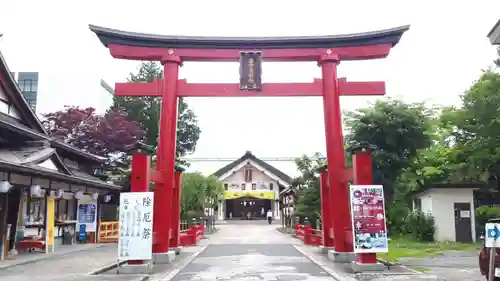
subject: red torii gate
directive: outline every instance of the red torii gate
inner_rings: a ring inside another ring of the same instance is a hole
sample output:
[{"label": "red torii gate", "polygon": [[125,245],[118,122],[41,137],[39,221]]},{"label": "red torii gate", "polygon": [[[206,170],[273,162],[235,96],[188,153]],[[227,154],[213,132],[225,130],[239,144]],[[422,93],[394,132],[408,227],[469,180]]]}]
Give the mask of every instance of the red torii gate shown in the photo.
[{"label": "red torii gate", "polygon": [[[385,95],[385,82],[349,82],[344,78],[337,78],[337,66],[341,61],[378,59],[387,57],[409,26],[404,26],[385,30],[347,35],[295,37],[261,37],[239,38],[168,36],[128,32],[90,25],[91,29],[108,49],[114,58],[131,60],[160,61],[164,67],[164,80],[150,83],[116,83],[115,94],[119,96],[162,96],[157,163],[158,177],[155,188],[154,231],[161,238],[153,248],[154,253],[167,253],[169,248],[171,217],[158,214],[171,212],[175,157],[177,116],[177,97],[185,97],[300,96],[323,96],[327,150],[328,180],[330,188],[329,197],[321,200],[337,201],[329,209],[329,213],[323,215],[324,220],[333,220],[334,245],[325,240],[325,247],[334,247],[337,253],[348,253],[353,251],[352,244],[345,242],[351,240],[346,235],[352,235],[348,185],[349,176],[345,166],[340,104],[339,96]],[[267,61],[316,61],[322,69],[322,79],[316,79],[311,83],[263,83],[254,91],[242,90],[242,84],[214,83],[189,83],[185,80],[178,80],[178,67],[185,61],[239,61],[245,53],[257,53]],[[373,254],[364,262],[375,262]]]}]

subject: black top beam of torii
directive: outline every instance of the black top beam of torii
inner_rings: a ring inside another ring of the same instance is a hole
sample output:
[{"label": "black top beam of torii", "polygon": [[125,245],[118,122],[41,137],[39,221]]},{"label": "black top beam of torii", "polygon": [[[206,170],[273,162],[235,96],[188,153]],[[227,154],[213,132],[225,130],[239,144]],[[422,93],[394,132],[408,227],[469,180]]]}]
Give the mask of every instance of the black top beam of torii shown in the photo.
[{"label": "black top beam of torii", "polygon": [[94,32],[106,47],[111,44],[117,45],[160,48],[190,48],[213,49],[239,49],[243,48],[258,49],[282,49],[305,48],[329,48],[355,46],[365,46],[383,44],[390,44],[393,46],[399,42],[402,36],[411,27],[408,25],[376,31],[348,34],[320,36],[300,36],[278,37],[216,37],[194,36],[185,36],[163,35],[132,32],[91,25],[89,25],[90,30]]}]

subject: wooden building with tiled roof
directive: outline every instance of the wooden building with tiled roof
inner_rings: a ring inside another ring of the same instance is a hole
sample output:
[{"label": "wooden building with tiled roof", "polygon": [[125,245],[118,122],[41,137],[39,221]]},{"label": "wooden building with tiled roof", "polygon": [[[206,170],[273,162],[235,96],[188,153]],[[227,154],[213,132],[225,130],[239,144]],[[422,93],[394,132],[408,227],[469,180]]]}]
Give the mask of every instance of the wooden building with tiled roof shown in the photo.
[{"label": "wooden building with tiled roof", "polygon": [[[20,248],[20,242],[28,235],[32,239],[43,240],[45,232],[55,232],[55,244],[70,244],[74,242],[80,225],[85,224],[89,232],[97,231],[98,210],[104,202],[112,200],[108,194],[120,192],[120,186],[106,182],[102,175],[104,159],[71,146],[53,138],[49,135],[36,115],[24,98],[19,87],[10,72],[4,58],[0,52],[0,260],[15,248]],[[83,218],[83,205],[93,210],[93,218]],[[47,213],[47,200],[54,200],[53,207],[54,214]],[[47,228],[47,218],[53,216],[54,226]],[[76,211],[80,205],[80,212]]]},{"label": "wooden building with tiled roof", "polygon": [[216,171],[213,175],[217,177],[223,184],[224,188],[224,199],[219,201],[217,218],[220,220],[233,219],[264,219],[268,210],[271,210],[275,219],[279,219],[281,214],[280,205],[280,192],[289,189],[292,185],[293,179],[283,172],[262,160],[258,158],[248,150],[243,156]]}]

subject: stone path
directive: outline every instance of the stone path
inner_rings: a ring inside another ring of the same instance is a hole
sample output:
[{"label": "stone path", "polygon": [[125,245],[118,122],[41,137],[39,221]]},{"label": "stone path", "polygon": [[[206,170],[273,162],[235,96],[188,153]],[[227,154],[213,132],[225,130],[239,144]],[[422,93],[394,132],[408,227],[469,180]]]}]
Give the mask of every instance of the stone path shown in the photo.
[{"label": "stone path", "polygon": [[120,278],[108,277],[104,278],[100,276],[89,276],[88,273],[112,263],[116,260],[117,251],[116,246],[110,244],[78,251],[70,251],[66,253],[54,254],[46,258],[41,258],[25,263],[4,268],[0,268],[0,280],[19,281],[30,281],[34,280],[39,281],[70,281],[97,280],[101,281],[114,280],[136,280],[137,276],[129,276],[125,278]]},{"label": "stone path", "polygon": [[336,280],[320,267],[314,263],[294,247],[299,241],[276,231],[276,225],[269,225],[265,222],[249,222],[245,224],[241,223],[233,224],[229,223],[219,226],[219,232],[211,236],[209,240],[202,241],[208,245],[196,258],[170,280],[175,281],[238,281],[243,280],[248,281],[255,280],[270,281],[287,280],[326,281]]}]

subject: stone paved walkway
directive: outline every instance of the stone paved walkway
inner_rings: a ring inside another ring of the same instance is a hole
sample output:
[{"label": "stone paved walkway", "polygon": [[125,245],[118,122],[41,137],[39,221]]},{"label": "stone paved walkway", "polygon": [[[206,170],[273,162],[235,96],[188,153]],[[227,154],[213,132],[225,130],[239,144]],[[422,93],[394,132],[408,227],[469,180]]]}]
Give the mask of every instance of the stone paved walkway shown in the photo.
[{"label": "stone paved walkway", "polygon": [[257,280],[262,281],[287,280],[326,281],[336,280],[320,267],[314,263],[295,248],[293,244],[299,244],[297,240],[276,231],[276,225],[268,225],[267,222],[251,221],[246,223],[229,223],[219,226],[219,232],[211,236],[209,240],[203,240],[208,245],[196,258],[170,280],[175,281],[238,281],[243,280],[248,281]]},{"label": "stone paved walkway", "polygon": [[97,247],[90,247],[77,251],[69,251],[62,253],[50,255],[45,258],[36,257],[38,258],[29,262],[7,267],[0,268],[0,280],[19,281],[78,281],[94,280],[98,281],[117,280],[137,280],[137,276],[117,277],[88,276],[88,273],[110,264],[116,261],[117,250],[115,245],[110,244]]}]

